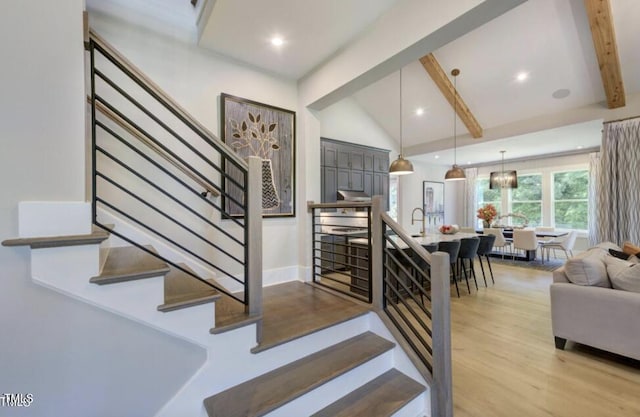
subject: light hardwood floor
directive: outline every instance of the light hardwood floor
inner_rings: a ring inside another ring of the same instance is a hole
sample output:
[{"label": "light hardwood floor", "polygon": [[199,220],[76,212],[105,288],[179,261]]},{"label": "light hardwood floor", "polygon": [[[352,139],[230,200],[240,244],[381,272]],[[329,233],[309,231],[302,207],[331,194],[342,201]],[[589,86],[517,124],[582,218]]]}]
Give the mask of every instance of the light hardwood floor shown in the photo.
[{"label": "light hardwood floor", "polygon": [[[461,298],[455,298],[455,290],[451,298],[454,402],[455,417],[526,417],[533,416],[582,417],[640,417],[640,362],[621,357],[569,342],[565,351],[555,350],[552,333],[548,289],[551,282],[551,273],[530,269],[497,265],[493,268],[497,284],[486,289],[481,285],[477,293],[473,287],[471,295],[461,288]],[[635,321],[640,317],[629,317]]]}]

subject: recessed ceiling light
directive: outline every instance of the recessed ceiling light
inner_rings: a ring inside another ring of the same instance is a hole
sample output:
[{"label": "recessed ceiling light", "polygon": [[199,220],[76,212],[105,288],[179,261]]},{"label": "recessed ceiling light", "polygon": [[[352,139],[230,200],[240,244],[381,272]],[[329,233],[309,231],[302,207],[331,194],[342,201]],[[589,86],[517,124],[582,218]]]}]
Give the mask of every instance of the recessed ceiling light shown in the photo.
[{"label": "recessed ceiling light", "polygon": [[526,72],[521,72],[516,75],[516,80],[520,82],[523,82],[529,78],[529,74]]},{"label": "recessed ceiling light", "polygon": [[584,146],[580,145],[575,148],[577,149],[583,149],[583,147]]},{"label": "recessed ceiling light", "polygon": [[271,44],[274,46],[278,47],[283,45],[284,44],[284,40],[282,37],[278,36],[275,36],[271,38]]},{"label": "recessed ceiling light", "polygon": [[441,157],[439,155],[435,155],[434,157],[435,159],[439,159]]},{"label": "recessed ceiling light", "polygon": [[467,161],[467,165],[470,165],[471,163],[471,161]]},{"label": "recessed ceiling light", "polygon": [[418,108],[417,108],[415,112],[417,116],[420,116],[424,114],[424,109],[420,107]]}]

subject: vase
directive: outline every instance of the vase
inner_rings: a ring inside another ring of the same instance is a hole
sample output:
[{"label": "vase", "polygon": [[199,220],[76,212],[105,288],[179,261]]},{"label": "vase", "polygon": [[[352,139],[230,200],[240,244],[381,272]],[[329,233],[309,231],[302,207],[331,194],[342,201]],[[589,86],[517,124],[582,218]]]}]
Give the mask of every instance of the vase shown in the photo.
[{"label": "vase", "polygon": [[274,181],[272,162],[270,159],[262,159],[262,209],[270,209],[277,208],[280,202]]},{"label": "vase", "polygon": [[483,228],[490,228],[490,222],[489,222],[485,220],[483,220]]}]

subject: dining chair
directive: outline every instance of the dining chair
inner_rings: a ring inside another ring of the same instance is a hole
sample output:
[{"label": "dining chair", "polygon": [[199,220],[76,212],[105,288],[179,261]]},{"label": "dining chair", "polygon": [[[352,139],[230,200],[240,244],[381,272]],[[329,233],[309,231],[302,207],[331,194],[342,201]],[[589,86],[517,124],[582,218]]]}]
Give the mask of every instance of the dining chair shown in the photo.
[{"label": "dining chair", "polygon": [[452,241],[442,241],[438,243],[438,251],[448,253],[450,258],[451,270],[450,276],[452,277],[455,284],[456,292],[458,297],[460,297],[456,274],[456,265],[461,242],[458,240],[454,240]]},{"label": "dining chair", "polygon": [[513,246],[514,248],[513,259],[515,259],[515,250],[521,250],[525,251],[525,255],[527,250],[532,250],[537,251],[539,244],[536,234],[535,230],[531,229],[515,229],[513,232]]},{"label": "dining chair", "polygon": [[[555,231],[555,227],[540,226],[536,226],[534,230],[535,230],[537,235],[540,232],[553,232]],[[552,237],[542,237],[538,236],[539,241],[543,242],[552,240],[554,238]]]},{"label": "dining chair", "polygon": [[484,235],[492,235],[497,236],[494,243],[494,247],[499,248],[502,253],[502,258],[504,259],[505,247],[511,247],[511,241],[506,240],[503,234],[501,229],[497,228],[484,228]]},{"label": "dining chair", "polygon": [[[477,254],[477,251],[480,241],[479,237],[471,237],[469,238],[464,238],[460,239],[460,249],[458,255],[458,273],[459,275],[461,270],[466,281],[469,294],[471,293],[470,288],[468,272],[474,279],[476,290],[478,290],[477,282],[474,265],[474,260]],[[464,261],[468,261],[468,268]]]},{"label": "dining chair", "polygon": [[479,235],[479,244],[477,254],[483,275],[483,278],[485,283],[485,287],[487,287],[487,282],[485,272],[483,265],[482,258],[484,256],[487,262],[492,282],[495,284],[494,278],[490,261],[489,255],[492,251],[496,237],[495,235]]},{"label": "dining chair", "polygon": [[563,250],[567,259],[569,258],[569,253],[573,258],[573,254],[572,250],[575,244],[577,236],[577,232],[575,230],[571,230],[567,235],[553,239],[549,241],[543,242],[540,244],[542,255],[542,260],[544,263],[544,252],[546,248],[547,254],[547,261],[549,261],[549,253],[552,248],[554,251],[554,258],[557,258],[555,250],[559,249]]}]

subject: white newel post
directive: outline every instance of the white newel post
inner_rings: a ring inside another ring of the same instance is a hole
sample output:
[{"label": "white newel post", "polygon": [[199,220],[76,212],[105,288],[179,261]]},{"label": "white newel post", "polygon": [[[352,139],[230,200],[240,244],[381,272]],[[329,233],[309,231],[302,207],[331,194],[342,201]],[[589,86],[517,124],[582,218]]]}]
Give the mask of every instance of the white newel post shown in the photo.
[{"label": "white newel post", "polygon": [[383,309],[383,285],[382,281],[383,271],[383,246],[382,225],[381,216],[383,204],[382,200],[382,196],[377,195],[372,197],[372,212],[371,225],[372,253],[369,254],[371,261],[371,275],[372,297],[372,304],[375,310],[379,311]]},{"label": "white newel post", "polygon": [[441,417],[453,417],[452,388],[451,336],[450,315],[450,289],[449,280],[450,266],[448,254],[441,252],[434,252],[432,256],[431,270],[432,334],[432,365],[433,382],[431,389],[431,415]]},{"label": "white newel post", "polygon": [[[248,157],[248,172],[247,209],[245,221],[248,229],[248,242],[245,242],[248,246],[249,253],[248,258],[248,277],[246,277],[246,284],[248,287],[248,303],[245,308],[247,313],[254,315],[258,315],[262,314],[262,302],[263,284],[262,273],[263,269],[262,258],[262,159],[258,157]],[[258,330],[258,342],[260,338],[260,333]]]}]

